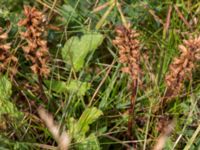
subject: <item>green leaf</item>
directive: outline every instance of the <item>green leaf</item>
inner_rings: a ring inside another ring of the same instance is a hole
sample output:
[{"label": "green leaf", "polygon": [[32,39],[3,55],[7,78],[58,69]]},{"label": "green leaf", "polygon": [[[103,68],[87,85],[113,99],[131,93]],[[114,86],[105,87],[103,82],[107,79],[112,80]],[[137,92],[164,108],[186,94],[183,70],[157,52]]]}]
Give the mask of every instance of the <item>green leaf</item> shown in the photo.
[{"label": "green leaf", "polygon": [[84,96],[88,89],[89,91],[90,87],[90,84],[88,82],[84,82],[77,80],[72,80],[67,84],[68,83],[64,81],[52,80],[46,80],[44,81],[48,88],[51,88],[51,90],[57,93],[62,93],[67,92],[67,91],[71,93],[75,93],[79,96]]},{"label": "green leaf", "polygon": [[91,134],[86,138],[84,140],[83,139],[81,143],[77,144],[77,149],[80,150],[90,149],[91,150],[100,150],[100,147],[99,142],[97,138],[93,132],[92,134]]},{"label": "green leaf", "polygon": [[51,90],[57,93],[62,93],[67,91],[67,83],[63,81],[53,80],[45,80],[44,82],[48,88],[51,88]]},{"label": "green leaf", "polygon": [[7,78],[6,76],[1,76],[0,79],[0,99],[5,99],[3,100],[7,99],[5,100],[9,99],[12,93],[12,86],[10,82]]},{"label": "green leaf", "polygon": [[103,114],[101,110],[100,110],[95,107],[91,107],[93,108],[89,108],[85,109],[85,110],[82,114],[78,121],[77,122],[74,118],[70,118],[69,123],[69,133],[71,136],[72,137],[77,141],[82,142],[85,140],[85,135],[89,130],[89,125],[96,121],[99,117]]},{"label": "green leaf", "polygon": [[73,65],[75,71],[79,71],[83,66],[85,62],[86,56],[90,53],[98,48],[98,46],[100,46],[104,38],[102,34],[96,33],[91,33],[83,35],[79,38],[80,37],[75,36],[71,38],[66,42],[64,47],[62,50],[62,56],[65,61],[69,64]]},{"label": "green leaf", "polygon": [[21,112],[19,112],[13,103],[8,100],[10,99],[12,92],[12,87],[11,83],[7,78],[6,76],[1,76],[0,79],[0,109],[1,107],[0,112],[0,117],[5,114],[6,114],[12,117],[19,117],[21,114]]},{"label": "green leaf", "polygon": [[78,96],[84,96],[88,89],[89,91],[90,87],[90,84],[87,82],[82,82],[78,80],[71,80],[69,84],[67,86],[67,90],[72,93],[77,93]]},{"label": "green leaf", "polygon": [[65,4],[62,6],[61,13],[66,20],[66,21],[70,18],[68,17],[77,18],[78,16],[78,15],[75,10],[71,5],[67,5]]},{"label": "green leaf", "polygon": [[77,124],[78,131],[84,134],[89,130],[89,125],[96,121],[99,117],[103,114],[101,110],[100,110],[95,107],[91,107],[93,108],[89,108],[85,109],[85,110],[79,119]]}]

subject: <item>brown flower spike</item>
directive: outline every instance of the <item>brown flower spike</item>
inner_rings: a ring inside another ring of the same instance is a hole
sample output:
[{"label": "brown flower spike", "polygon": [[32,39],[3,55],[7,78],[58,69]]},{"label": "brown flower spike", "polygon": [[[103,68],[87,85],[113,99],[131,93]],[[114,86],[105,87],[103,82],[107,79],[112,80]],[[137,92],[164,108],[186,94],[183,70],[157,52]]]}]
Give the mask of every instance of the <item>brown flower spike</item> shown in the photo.
[{"label": "brown flower spike", "polygon": [[133,31],[130,27],[130,25],[129,23],[127,27],[122,26],[118,26],[116,29],[117,36],[113,42],[119,49],[119,61],[124,64],[125,67],[122,68],[122,71],[129,74],[132,80],[131,89],[132,93],[131,98],[131,104],[129,110],[129,117],[130,115],[128,126],[128,134],[131,139],[133,139],[132,135],[133,115],[134,107],[136,98],[138,83],[140,83],[140,79],[139,77],[141,73],[140,68],[140,53],[139,49],[140,45],[139,41],[135,38],[137,38],[139,34],[134,30]]},{"label": "brown flower spike", "polygon": [[45,15],[34,7],[25,6],[24,9],[24,14],[26,17],[26,18],[19,21],[18,25],[20,26],[24,26],[26,29],[26,31],[24,32],[20,32],[22,38],[26,40],[27,41],[27,45],[22,47],[25,54],[26,59],[32,62],[31,70],[36,74],[38,74],[41,76],[46,76],[48,75],[50,71],[47,65],[47,64],[49,60],[49,54],[47,45],[47,41],[43,39],[43,34],[45,30]]},{"label": "brown flower spike", "polygon": [[184,86],[184,81],[190,79],[192,76],[192,72],[195,68],[196,67],[196,63],[200,60],[200,35],[199,37],[191,38],[188,40],[184,40],[182,45],[179,45],[180,56],[174,58],[172,62],[169,67],[169,71],[166,75],[165,77],[165,81],[167,89],[164,96],[159,104],[155,106],[154,111],[155,112],[157,112],[166,106],[171,101],[173,97],[177,96],[181,91]]},{"label": "brown flower spike", "polygon": [[165,79],[168,90],[169,89],[173,91],[173,93],[169,94],[172,96],[178,94],[181,90],[183,86],[185,80],[191,78],[193,69],[195,68],[195,63],[200,60],[200,36],[193,39],[185,40],[183,41],[183,45],[179,45],[179,49],[181,54],[179,57],[174,58],[173,62],[170,64],[169,71],[166,76]]},{"label": "brown flower spike", "polygon": [[7,38],[8,38],[8,34],[7,32],[3,32],[3,30],[0,26],[0,72],[6,72],[4,71],[8,72],[8,73],[12,78],[17,72],[17,68],[18,60],[10,51],[10,47],[11,49],[10,45],[12,44],[6,42]]},{"label": "brown flower spike", "polygon": [[139,42],[136,38],[140,35],[134,30],[130,29],[130,25],[129,23],[128,27],[120,26],[119,25],[116,29],[117,36],[115,40],[113,40],[113,42],[119,49],[119,61],[127,67],[122,67],[122,71],[129,74],[131,76],[132,80],[139,80],[140,70],[139,64],[140,62],[140,54],[139,50],[140,44],[139,46]]}]

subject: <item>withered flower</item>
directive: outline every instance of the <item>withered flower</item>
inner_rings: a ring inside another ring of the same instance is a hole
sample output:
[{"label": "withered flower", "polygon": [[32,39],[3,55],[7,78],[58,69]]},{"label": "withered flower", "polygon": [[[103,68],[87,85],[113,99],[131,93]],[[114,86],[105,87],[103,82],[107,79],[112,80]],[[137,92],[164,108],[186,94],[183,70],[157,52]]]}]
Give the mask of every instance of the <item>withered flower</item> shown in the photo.
[{"label": "withered flower", "polygon": [[137,88],[139,83],[141,83],[140,78],[141,73],[140,68],[140,50],[139,52],[140,45],[139,40],[138,42],[137,38],[139,35],[136,31],[131,29],[130,26],[132,25],[128,24],[128,26],[118,26],[116,29],[117,36],[116,37],[114,41],[113,39],[113,44],[114,44],[118,47],[119,51],[119,60],[124,66],[122,69],[122,71],[129,74],[132,80],[131,83],[131,89],[130,89],[132,93],[130,101],[129,115],[128,130],[128,136],[131,138],[129,139],[133,139],[132,135],[133,115],[136,98],[137,92]]},{"label": "withered flower", "polygon": [[27,41],[27,45],[22,47],[25,54],[25,58],[30,61],[32,62],[32,66],[30,67],[33,72],[33,73],[38,74],[41,76],[46,76],[49,74],[50,70],[47,64],[49,61],[49,53],[47,45],[47,42],[43,37],[45,29],[45,16],[42,12],[38,11],[35,7],[24,6],[24,12],[25,18],[19,21],[18,26],[24,26],[26,29],[26,31],[22,32],[20,32],[21,37]]},{"label": "withered flower", "polygon": [[199,37],[191,38],[189,40],[185,40],[184,39],[183,44],[179,45],[180,56],[174,58],[172,62],[169,67],[169,70],[165,77],[166,89],[166,91],[164,95],[159,103],[155,105],[153,109],[154,113],[157,113],[167,106],[168,103],[172,101],[171,100],[179,94],[184,86],[184,81],[192,78],[192,73],[194,70],[196,66],[196,64],[200,59],[200,35]]},{"label": "withered flower", "polygon": [[127,73],[131,76],[132,80],[139,80],[139,76],[141,72],[140,69],[139,62],[140,64],[140,53],[139,49],[140,45],[138,39],[137,41],[137,37],[140,35],[134,30],[130,29],[130,23],[128,27],[120,26],[119,25],[116,29],[117,36],[113,42],[119,49],[119,61],[126,66],[122,68],[123,73],[124,72]]},{"label": "withered flower", "polygon": [[169,67],[169,71],[166,75],[165,80],[167,88],[168,89],[166,94],[168,94],[165,96],[175,96],[180,93],[180,92],[183,87],[184,81],[192,77],[192,72],[195,68],[196,62],[198,62],[200,59],[200,35],[199,37],[188,39],[190,40],[184,40],[182,45],[179,45],[180,56],[173,59],[173,60]]},{"label": "withered flower", "polygon": [[6,42],[7,38],[8,38],[8,34],[7,32],[3,32],[3,30],[0,26],[0,72],[6,72],[12,77],[17,73],[17,69],[18,59],[12,54],[10,50],[11,46],[10,46],[11,44]]}]

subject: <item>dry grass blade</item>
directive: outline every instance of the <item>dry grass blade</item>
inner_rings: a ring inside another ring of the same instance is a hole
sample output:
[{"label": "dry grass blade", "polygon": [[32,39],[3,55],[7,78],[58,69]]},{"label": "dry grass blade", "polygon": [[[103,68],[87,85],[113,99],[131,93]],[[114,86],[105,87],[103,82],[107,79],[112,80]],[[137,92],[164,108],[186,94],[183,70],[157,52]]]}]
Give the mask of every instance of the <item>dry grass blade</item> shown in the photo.
[{"label": "dry grass blade", "polygon": [[115,6],[115,2],[110,3],[110,6],[109,7],[101,18],[96,25],[96,27],[94,28],[99,29],[100,29],[104,23],[106,19]]},{"label": "dry grass blade", "polygon": [[190,25],[181,12],[177,6],[176,5],[174,6],[176,13],[177,11],[177,13],[179,17],[189,29],[192,29],[191,25]]},{"label": "dry grass blade", "polygon": [[102,10],[103,9],[110,5],[110,2],[107,2],[99,6],[94,8],[92,12],[95,13]]},{"label": "dry grass blade", "polygon": [[164,33],[166,34],[169,28],[170,24],[171,16],[172,10],[172,6],[169,6],[167,16],[166,21],[164,25]]},{"label": "dry grass blade", "polygon": [[101,87],[106,80],[108,76],[111,71],[111,69],[112,69],[115,62],[116,61],[113,61],[110,66],[109,66],[107,71],[106,72],[105,76],[104,77],[96,89],[91,99],[89,104],[87,105],[90,106],[91,106],[93,101],[94,101],[95,98]]},{"label": "dry grass blade", "polygon": [[144,5],[144,8],[148,10],[148,12],[152,15],[155,20],[156,21],[163,25],[164,25],[163,21],[162,20],[159,16],[157,16],[155,11],[151,9],[146,5]]},{"label": "dry grass blade", "polygon": [[164,127],[163,131],[160,136],[159,136],[155,145],[152,150],[162,150],[164,147],[166,143],[166,141],[169,136],[173,130],[174,126],[174,122],[172,121],[170,122],[169,123],[166,127]]},{"label": "dry grass blade", "polygon": [[200,132],[200,123],[192,136],[185,147],[184,150],[189,150],[193,144],[196,138],[196,136],[197,138]]},{"label": "dry grass blade", "polygon": [[48,113],[45,109],[41,108],[39,108],[38,111],[38,113],[41,119],[43,120],[51,134],[58,144],[60,150],[67,150],[69,146],[70,142],[70,139],[68,135],[65,131],[61,132],[60,133],[60,129],[59,125],[56,124],[58,123],[55,123],[52,115]]}]

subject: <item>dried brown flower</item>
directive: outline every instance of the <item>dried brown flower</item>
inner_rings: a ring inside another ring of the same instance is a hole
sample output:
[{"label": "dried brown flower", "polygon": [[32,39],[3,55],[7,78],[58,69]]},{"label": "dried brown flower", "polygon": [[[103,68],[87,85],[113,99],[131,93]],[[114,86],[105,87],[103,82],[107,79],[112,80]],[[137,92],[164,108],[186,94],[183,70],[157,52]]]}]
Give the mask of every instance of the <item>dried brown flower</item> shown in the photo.
[{"label": "dried brown flower", "polygon": [[185,40],[184,40],[182,45],[179,45],[180,55],[179,57],[174,58],[173,62],[171,63],[169,67],[169,71],[166,76],[165,79],[168,91],[167,97],[168,96],[174,96],[180,92],[183,86],[185,80],[186,80],[192,77],[192,71],[194,70],[196,62],[200,60],[200,36],[193,39]]},{"label": "dried brown flower", "polygon": [[167,89],[164,95],[159,103],[155,105],[153,109],[154,113],[158,113],[160,111],[175,97],[179,94],[184,86],[184,81],[189,79],[192,78],[192,73],[196,66],[196,64],[200,59],[200,35],[199,37],[191,38],[188,40],[184,40],[182,45],[179,45],[180,55],[180,56],[174,58],[172,62],[169,67],[169,71],[166,75],[165,77],[165,81]]},{"label": "dried brown flower", "polygon": [[32,66],[30,67],[33,72],[33,73],[38,74],[42,76],[46,76],[48,75],[50,71],[48,66],[47,65],[47,64],[49,60],[49,54],[47,44],[47,42],[43,37],[45,29],[45,15],[34,7],[25,6],[24,9],[24,15],[27,17],[19,21],[18,25],[20,26],[24,26],[26,29],[26,31],[24,32],[20,32],[22,38],[26,40],[27,41],[27,45],[22,47],[25,54],[26,59],[32,62]]},{"label": "dried brown flower", "polygon": [[119,49],[119,61],[125,65],[122,69],[123,72],[128,73],[131,77],[132,81],[131,85],[131,89],[130,89],[132,93],[130,101],[129,116],[128,128],[128,132],[127,132],[130,139],[133,140],[132,133],[133,119],[133,115],[135,103],[137,92],[138,83],[141,83],[140,78],[141,71],[140,70],[140,53],[139,49],[140,45],[139,40],[138,42],[137,38],[139,34],[136,31],[131,29],[130,26],[132,25],[128,24],[126,27],[122,26],[118,26],[116,29],[117,36],[113,42]]},{"label": "dried brown flower", "polygon": [[8,72],[8,74],[12,77],[17,73],[17,69],[18,59],[12,54],[10,50],[11,46],[10,46],[11,44],[6,42],[7,38],[8,38],[8,34],[7,32],[3,32],[3,30],[0,26],[0,72]]},{"label": "dried brown flower", "polygon": [[131,76],[132,80],[139,80],[140,70],[139,64],[140,62],[140,55],[139,46],[140,48],[139,41],[135,38],[137,38],[139,34],[134,30],[130,29],[130,23],[128,27],[120,26],[119,25],[116,29],[117,36],[113,42],[119,49],[119,61],[125,65],[122,69],[123,72],[127,73]]}]

